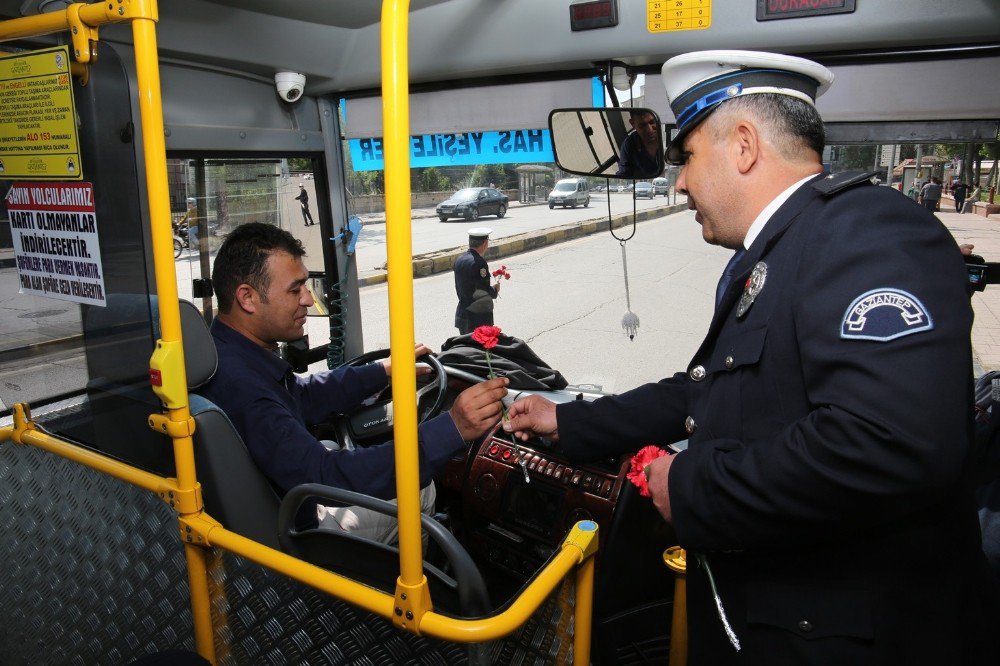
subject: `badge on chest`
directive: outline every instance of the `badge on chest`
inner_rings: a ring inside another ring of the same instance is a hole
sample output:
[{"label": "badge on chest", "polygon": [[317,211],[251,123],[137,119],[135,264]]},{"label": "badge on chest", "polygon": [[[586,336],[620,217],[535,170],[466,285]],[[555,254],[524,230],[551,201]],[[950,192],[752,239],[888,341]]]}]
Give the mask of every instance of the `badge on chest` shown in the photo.
[{"label": "badge on chest", "polygon": [[746,282],[737,307],[736,318],[742,318],[748,311],[765,286],[768,268],[766,262],[758,262],[754,267],[749,277]]}]

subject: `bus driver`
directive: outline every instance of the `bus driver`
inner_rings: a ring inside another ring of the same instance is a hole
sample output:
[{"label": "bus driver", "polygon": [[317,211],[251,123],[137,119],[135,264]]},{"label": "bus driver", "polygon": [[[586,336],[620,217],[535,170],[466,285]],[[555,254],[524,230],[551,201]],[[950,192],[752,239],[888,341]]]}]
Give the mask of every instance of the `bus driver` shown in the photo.
[{"label": "bus driver", "polygon": [[[392,442],[354,450],[328,450],[306,427],[323,421],[335,413],[347,413],[387,386],[391,371],[390,359],[363,367],[344,367],[303,376],[293,374],[290,365],[275,354],[277,344],[302,338],[307,310],[314,302],[305,284],[308,274],[302,259],[305,253],[300,241],[286,231],[265,223],[251,223],[240,226],[227,236],[216,257],[211,278],[220,311],[211,328],[218,354],[218,370],[201,393],[227,413],[258,466],[281,495],[302,483],[318,483],[347,489],[388,500],[395,497],[394,451]],[[470,440],[477,439],[499,419],[507,379],[493,379],[468,388],[457,397],[450,411],[423,423],[419,428],[421,503],[423,512],[432,513],[435,493],[431,477]],[[320,523],[345,529],[388,544],[398,539],[396,519],[358,507],[318,507]],[[418,344],[417,355],[430,351]]]}]

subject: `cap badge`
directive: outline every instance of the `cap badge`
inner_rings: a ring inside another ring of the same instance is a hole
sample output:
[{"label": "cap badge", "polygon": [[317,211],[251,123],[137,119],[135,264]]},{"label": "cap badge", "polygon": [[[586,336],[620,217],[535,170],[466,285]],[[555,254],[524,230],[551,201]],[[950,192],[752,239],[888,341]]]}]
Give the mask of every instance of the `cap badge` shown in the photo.
[{"label": "cap badge", "polygon": [[727,96],[732,97],[739,95],[740,91],[740,86],[736,85],[732,85],[727,88],[726,91]]},{"label": "cap badge", "polygon": [[758,262],[753,268],[749,277],[746,282],[737,307],[737,318],[741,318],[746,314],[765,285],[767,274],[767,264],[763,262]]}]

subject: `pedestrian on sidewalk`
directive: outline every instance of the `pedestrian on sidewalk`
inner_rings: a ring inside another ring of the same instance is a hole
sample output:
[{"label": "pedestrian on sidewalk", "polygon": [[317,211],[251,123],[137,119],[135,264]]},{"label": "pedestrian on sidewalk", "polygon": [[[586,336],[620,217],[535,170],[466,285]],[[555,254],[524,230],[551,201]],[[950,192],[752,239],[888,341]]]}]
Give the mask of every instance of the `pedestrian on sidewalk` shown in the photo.
[{"label": "pedestrian on sidewalk", "polygon": [[921,189],[921,201],[926,208],[933,212],[938,210],[943,188],[940,179],[936,177],[932,177]]},{"label": "pedestrian on sidewalk", "polygon": [[311,215],[309,207],[309,197],[307,192],[304,187],[304,184],[300,183],[299,186],[300,190],[299,194],[294,198],[300,202],[301,210],[304,222],[307,227],[315,224]]},{"label": "pedestrian on sidewalk", "polygon": [[970,187],[963,182],[965,181],[960,181],[954,185],[952,191],[955,204],[955,209],[957,213],[962,213],[963,203],[967,196]]}]

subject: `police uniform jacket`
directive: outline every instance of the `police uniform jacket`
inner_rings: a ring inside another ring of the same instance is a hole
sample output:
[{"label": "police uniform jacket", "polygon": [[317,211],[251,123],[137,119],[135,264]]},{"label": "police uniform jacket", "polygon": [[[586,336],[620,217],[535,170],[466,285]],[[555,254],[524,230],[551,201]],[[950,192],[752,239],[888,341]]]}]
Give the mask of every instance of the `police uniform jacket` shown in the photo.
[{"label": "police uniform jacket", "polygon": [[[971,314],[962,259],[951,236],[932,214],[892,189],[871,186],[863,177],[819,177],[799,188],[773,215],[742,259],[688,371],[618,396],[558,405],[559,447],[575,458],[595,458],[688,438],[688,447],[674,459],[668,482],[675,532],[688,553],[689,664],[952,664],[981,663],[987,618],[995,618],[985,583],[977,520],[962,478],[968,471],[971,429]],[[699,554],[704,556],[741,649],[738,654],[723,630]]]},{"label": "police uniform jacket", "polygon": [[485,290],[492,298],[496,298],[496,291],[490,281],[490,274],[487,262],[479,253],[471,248],[466,252],[457,258],[454,266],[455,286],[458,299],[455,316],[457,325],[460,320],[472,320],[483,319],[482,323],[493,323],[492,313],[478,314],[470,313],[467,309],[473,300],[473,295],[476,290]]}]

